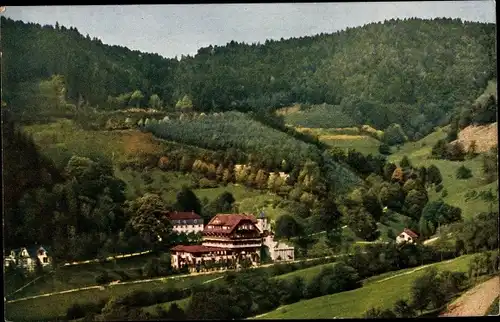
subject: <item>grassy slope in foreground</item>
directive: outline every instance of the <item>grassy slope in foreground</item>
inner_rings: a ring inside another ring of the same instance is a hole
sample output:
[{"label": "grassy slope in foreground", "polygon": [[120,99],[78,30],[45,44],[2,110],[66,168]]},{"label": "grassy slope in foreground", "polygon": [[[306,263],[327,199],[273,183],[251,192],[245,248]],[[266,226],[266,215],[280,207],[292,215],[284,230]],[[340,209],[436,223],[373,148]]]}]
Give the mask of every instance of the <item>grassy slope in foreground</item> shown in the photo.
[{"label": "grassy slope in foreground", "polygon": [[[391,272],[384,274],[384,279],[374,278],[367,280],[364,286],[355,290],[320,297],[304,301],[281,307],[269,313],[259,317],[263,319],[301,319],[330,318],[337,317],[350,318],[361,317],[365,311],[373,307],[380,307],[384,309],[388,309],[392,308],[395,302],[400,299],[409,299],[411,287],[414,280],[424,272],[424,269],[416,270],[413,268],[395,272]],[[466,272],[471,255],[466,255],[450,261],[433,264],[440,270],[445,270]],[[398,275],[403,273],[409,273],[405,275]]]},{"label": "grassy slope in foreground", "polygon": [[[498,181],[486,185],[483,180],[482,165],[482,157],[479,156],[471,160],[459,161],[454,161],[433,159],[429,159],[432,147],[437,141],[446,137],[445,129],[441,128],[417,142],[409,142],[402,146],[400,150],[389,157],[389,161],[399,163],[405,154],[414,166],[423,166],[427,167],[433,164],[438,167],[442,175],[444,188],[448,194],[443,200],[447,203],[461,208],[463,218],[470,218],[480,212],[484,212],[489,211],[490,204],[480,199],[470,200],[466,201],[465,194],[471,190],[484,191],[491,189],[495,195]],[[456,170],[463,165],[472,171],[473,177],[465,180],[456,178]],[[429,193],[430,200],[436,200],[441,197],[442,192],[436,193],[433,188]],[[498,203],[493,202],[493,210],[498,209]]]},{"label": "grassy slope in foreground", "polygon": [[274,277],[272,277],[276,279],[289,280],[293,279],[295,277],[300,277],[304,279],[304,281],[308,282],[313,279],[316,275],[320,273],[322,269],[329,267],[333,267],[336,263],[334,261],[333,263],[329,263],[318,265],[311,267],[291,272],[286,274],[280,275]]},{"label": "grassy slope in foreground", "polygon": [[206,281],[216,278],[218,274],[212,275],[203,275],[193,276],[172,280],[162,280],[132,284],[119,284],[112,286],[105,287],[104,290],[94,289],[37,298],[19,302],[9,303],[5,304],[5,315],[8,320],[15,321],[28,321],[53,320],[64,317],[68,308],[75,303],[92,302],[96,303],[111,296],[122,296],[137,290],[147,291],[160,290],[171,287],[182,288],[200,284]]},{"label": "grassy slope in foreground", "polygon": [[181,308],[184,310],[186,309],[188,305],[191,298],[190,297],[183,299],[169,302],[161,303],[141,308],[146,312],[149,313],[154,317],[158,316],[157,315],[157,307],[161,307],[163,310],[168,311],[173,303],[175,303]]}]

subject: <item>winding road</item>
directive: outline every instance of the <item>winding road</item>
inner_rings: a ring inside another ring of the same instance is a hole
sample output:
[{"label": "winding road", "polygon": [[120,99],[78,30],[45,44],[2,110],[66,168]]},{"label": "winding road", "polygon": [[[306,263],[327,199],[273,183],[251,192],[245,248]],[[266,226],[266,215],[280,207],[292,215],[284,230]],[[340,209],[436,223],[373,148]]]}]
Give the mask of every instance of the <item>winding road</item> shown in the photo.
[{"label": "winding road", "polygon": [[500,277],[498,276],[492,278],[487,281],[480,284],[468,291],[449,305],[446,311],[439,316],[441,317],[450,317],[473,316],[485,316],[490,306],[500,293]]}]

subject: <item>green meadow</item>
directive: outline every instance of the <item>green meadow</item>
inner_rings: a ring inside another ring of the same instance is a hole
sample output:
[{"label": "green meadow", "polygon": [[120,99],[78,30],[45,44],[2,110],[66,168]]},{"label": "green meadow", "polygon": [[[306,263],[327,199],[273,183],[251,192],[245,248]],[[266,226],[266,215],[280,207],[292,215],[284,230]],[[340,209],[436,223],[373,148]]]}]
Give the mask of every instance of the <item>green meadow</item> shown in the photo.
[{"label": "green meadow", "polygon": [[[389,161],[399,163],[405,154],[409,159],[412,165],[429,167],[430,165],[434,165],[440,170],[443,180],[443,186],[447,193],[443,197],[443,191],[437,192],[433,189],[429,189],[429,196],[430,200],[436,200],[441,198],[447,203],[461,208],[463,218],[470,218],[480,212],[490,211],[490,203],[477,198],[467,200],[466,195],[474,190],[478,193],[490,190],[496,195],[498,187],[498,181],[489,184],[485,184],[482,170],[482,161],[481,156],[471,159],[463,161],[455,161],[430,159],[430,155],[432,147],[438,140],[445,138],[446,134],[444,127],[437,130],[418,142],[410,142],[403,145],[400,150],[388,157]],[[456,176],[457,169],[463,165],[472,171],[472,177],[468,179],[457,179]],[[491,203],[492,209],[498,211],[498,202]]]},{"label": "green meadow", "polygon": [[213,279],[221,275],[218,274],[212,274],[210,275],[204,275],[192,276],[176,279],[169,279],[157,280],[149,282],[143,282],[132,284],[120,284],[104,287],[101,289],[92,289],[60,294],[32,299],[11,303],[6,303],[5,308],[5,315],[7,319],[14,321],[30,321],[47,320],[64,319],[67,309],[75,303],[82,303],[91,302],[98,303],[99,301],[108,299],[112,296],[122,296],[137,290],[149,291],[160,290],[167,288],[187,288]]},{"label": "green meadow", "polygon": [[[353,290],[302,301],[289,305],[283,306],[273,311],[258,317],[262,319],[325,319],[337,317],[338,318],[361,318],[365,311],[373,307],[378,307],[384,309],[391,309],[396,301],[402,299],[409,299],[413,281],[424,272],[424,269],[419,269],[411,268],[399,271],[387,273],[366,280],[363,287]],[[440,270],[447,270],[461,272],[467,272],[469,261],[472,255],[465,255],[450,261],[431,264]]]}]

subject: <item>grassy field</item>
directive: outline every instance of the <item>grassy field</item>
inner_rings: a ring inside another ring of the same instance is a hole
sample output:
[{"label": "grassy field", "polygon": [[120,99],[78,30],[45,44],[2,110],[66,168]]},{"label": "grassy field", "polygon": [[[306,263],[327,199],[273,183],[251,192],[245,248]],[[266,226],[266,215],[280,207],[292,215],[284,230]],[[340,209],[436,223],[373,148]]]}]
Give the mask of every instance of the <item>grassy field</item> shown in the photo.
[{"label": "grassy field", "polygon": [[[388,161],[399,163],[403,156],[406,155],[414,166],[423,166],[427,167],[432,164],[439,168],[443,178],[443,184],[444,188],[447,192],[447,196],[443,197],[444,202],[462,208],[462,217],[469,218],[480,212],[489,211],[490,204],[480,199],[470,200],[466,200],[465,195],[475,189],[477,192],[491,190],[496,195],[498,181],[489,184],[485,184],[482,172],[482,161],[480,156],[470,160],[461,161],[436,160],[428,158],[430,154],[432,146],[440,139],[445,138],[446,134],[445,129],[441,128],[421,140],[417,142],[411,142],[402,146],[400,150],[390,156]],[[463,165],[472,171],[473,177],[465,180],[456,178],[456,170]],[[430,200],[436,200],[442,197],[442,191],[437,193],[433,190],[429,190],[429,196]],[[493,202],[493,210],[498,210],[498,202]]]},{"label": "grassy field", "polygon": [[42,294],[55,292],[96,285],[96,277],[104,270],[108,272],[111,276],[117,280],[121,277],[112,271],[123,270],[132,278],[144,278],[135,270],[143,267],[148,260],[155,255],[146,254],[144,255],[127,258],[101,263],[92,263],[74,266],[63,267],[59,268],[53,273],[46,275],[8,299],[13,299],[20,298]]},{"label": "grassy field", "polygon": [[162,143],[154,139],[150,133],[143,133],[137,130],[109,131],[93,131],[83,130],[72,121],[67,119],[61,119],[56,122],[45,124],[39,124],[24,126],[23,130],[32,135],[35,142],[43,148],[42,152],[51,158],[59,165],[64,165],[66,160],[74,154],[84,156],[90,156],[98,154],[104,154],[115,162],[132,162],[145,155],[162,153],[163,147]]},{"label": "grassy field", "polygon": [[121,170],[115,168],[115,175],[126,183],[126,195],[128,199],[132,199],[142,195],[147,192],[159,194],[166,202],[171,203],[175,202],[176,194],[184,185],[190,187],[194,184],[194,179],[192,175],[179,172],[169,171],[164,171],[156,168],[148,171],[148,174],[151,178],[152,182],[146,182],[146,175],[143,173],[129,169]]},{"label": "grassy field", "polygon": [[256,194],[252,196],[245,197],[240,200],[236,199],[236,204],[238,208],[239,212],[258,214],[260,211],[264,211],[267,217],[275,221],[281,215],[286,213],[286,211],[280,207],[280,203],[283,199],[278,196],[273,194],[260,192],[260,194]]},{"label": "grassy field", "polygon": [[[109,131],[93,131],[83,130],[71,120],[61,119],[53,123],[29,125],[22,128],[28,133],[32,135],[35,141],[42,149],[43,153],[55,161],[59,166],[63,166],[72,155],[90,156],[103,154],[113,160],[115,165],[137,161],[149,155],[161,156],[168,145],[176,145],[176,143],[156,139],[149,133],[144,133],[137,130]],[[127,168],[122,170],[115,166],[115,175],[126,183],[126,195],[128,199],[133,199],[148,192],[160,194],[167,203],[174,203],[177,192],[184,186],[192,187],[196,181],[193,175],[172,171],[163,171],[156,168],[141,172]],[[267,212],[270,217],[276,218],[283,212],[275,206],[281,198],[263,191],[247,188],[243,186],[230,184],[226,187],[195,189],[196,196],[201,199],[205,197],[212,200],[225,191],[232,193],[243,212],[253,213],[262,209]]]},{"label": "grassy field", "polygon": [[319,274],[322,269],[329,267],[333,267],[336,263],[326,263],[328,264],[323,264],[303,269],[292,272],[285,274],[272,277],[276,279],[289,280],[293,279],[295,277],[299,277],[303,278],[305,282],[309,282],[311,280],[317,275]]},{"label": "grassy field", "polygon": [[380,142],[374,138],[367,136],[354,136],[350,138],[347,136],[342,136],[330,136],[320,137],[319,139],[326,144],[331,147],[341,148],[342,149],[347,150],[351,148],[356,150],[366,155],[371,154],[375,155],[379,154],[378,149]]},{"label": "grassy field", "polygon": [[226,191],[232,194],[236,201],[240,201],[246,198],[250,198],[258,196],[265,195],[266,193],[262,191],[246,187],[242,185],[234,184],[228,184],[226,187],[222,186],[214,188],[210,188],[196,189],[194,191],[198,198],[202,199],[206,197],[209,200],[213,200],[221,194]]},{"label": "grassy field", "polygon": [[389,241],[389,237],[387,235],[388,230],[391,229],[396,235],[400,232],[405,228],[405,221],[410,218],[401,214],[389,210],[385,217],[386,219],[381,223],[377,223],[378,228],[380,232],[380,236],[378,240],[383,241]]},{"label": "grassy field", "polygon": [[332,148],[336,147],[347,151],[349,149],[354,149],[366,155],[371,154],[375,155],[379,154],[378,149],[380,145],[380,141],[371,136],[366,135],[357,128],[356,127],[350,128],[313,128],[297,127],[296,130],[302,132],[308,133],[317,136],[320,141],[323,142]]},{"label": "grassy field", "polygon": [[352,126],[357,123],[338,106],[322,104],[320,105],[314,105],[304,109],[297,106],[279,109],[276,113],[284,116],[285,122],[297,126],[302,126],[314,128],[332,128]]},{"label": "grassy field", "polygon": [[104,290],[94,289],[55,295],[48,297],[43,297],[12,303],[5,304],[5,315],[7,319],[14,321],[23,321],[52,320],[65,316],[67,308],[77,302],[99,302],[100,300],[107,299],[112,296],[119,296],[127,294],[137,290],[153,291],[172,287],[179,288],[185,288],[205,282],[219,276],[218,274],[206,275],[191,276],[183,278],[140,283],[127,285],[119,284],[105,287]]},{"label": "grassy field", "polygon": [[[423,274],[424,270],[413,271],[416,269],[412,268],[396,272],[385,273],[383,277],[379,276],[373,278],[364,284],[364,286],[358,289],[320,297],[304,301],[281,307],[269,313],[259,317],[262,319],[292,319],[331,318],[335,317],[350,318],[354,318],[361,317],[365,311],[372,307],[379,307],[383,309],[390,309],[398,299],[409,299],[412,282],[419,276]],[[467,272],[469,260],[472,256],[466,255],[450,261],[432,264],[440,270],[447,270],[463,272]],[[409,273],[404,275],[401,273]]]}]

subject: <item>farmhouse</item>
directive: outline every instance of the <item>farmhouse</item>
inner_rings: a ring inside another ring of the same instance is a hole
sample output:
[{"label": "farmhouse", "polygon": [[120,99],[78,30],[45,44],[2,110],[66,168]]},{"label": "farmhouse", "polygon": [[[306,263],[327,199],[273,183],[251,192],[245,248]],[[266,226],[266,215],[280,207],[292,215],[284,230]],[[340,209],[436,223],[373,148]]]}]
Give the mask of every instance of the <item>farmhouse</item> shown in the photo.
[{"label": "farmhouse", "polygon": [[4,261],[4,267],[19,267],[31,272],[35,270],[38,261],[43,268],[51,264],[51,259],[48,255],[47,251],[44,247],[40,246],[36,247],[37,246],[28,248],[24,247],[17,249],[11,250],[9,255],[5,256]]},{"label": "farmhouse", "polygon": [[217,214],[205,227],[203,231],[203,240],[202,245],[191,245],[193,246],[180,245],[176,246],[171,249],[171,263],[173,267],[177,269],[187,264],[190,270],[194,270],[201,265],[208,263],[239,263],[246,258],[251,261],[252,265],[259,265],[261,261],[261,250],[267,251],[273,260],[294,260],[294,248],[274,241],[274,236],[268,223],[262,212],[257,220],[253,215],[241,214]]},{"label": "farmhouse", "polygon": [[166,216],[172,224],[173,228],[171,229],[175,232],[188,234],[192,232],[195,233],[202,232],[204,227],[204,223],[202,217],[195,213],[194,211],[190,212],[180,212],[174,211],[176,212],[170,212],[166,214]]},{"label": "farmhouse", "polygon": [[402,233],[399,234],[396,238],[396,242],[397,244],[406,243],[414,243],[417,241],[418,237],[418,235],[414,232],[409,229],[405,228]]}]

